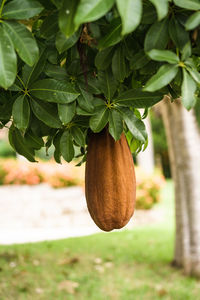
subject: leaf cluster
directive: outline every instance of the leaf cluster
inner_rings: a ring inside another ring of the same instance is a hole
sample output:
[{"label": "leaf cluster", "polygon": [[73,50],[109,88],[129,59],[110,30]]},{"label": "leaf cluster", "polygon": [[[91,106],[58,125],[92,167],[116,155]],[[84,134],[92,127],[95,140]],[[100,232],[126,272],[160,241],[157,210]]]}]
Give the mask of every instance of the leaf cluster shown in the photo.
[{"label": "leaf cluster", "polygon": [[[124,130],[132,152],[144,150],[148,142],[146,131],[142,118],[146,116],[149,108],[161,100],[165,94],[170,94],[172,98],[181,97],[183,105],[188,109],[193,108],[199,95],[200,73],[200,5],[199,0],[164,0],[160,1],[148,0],[58,0],[0,0],[0,120],[1,128],[9,124],[9,141],[16,151],[31,161],[35,161],[35,151],[45,146],[47,150],[53,144],[55,148],[54,157],[57,162],[61,163],[61,156],[68,162],[76,157],[85,160],[87,149],[88,131],[99,132],[106,126],[114,139],[118,140]],[[141,107],[145,109],[144,116],[140,112]]]}]

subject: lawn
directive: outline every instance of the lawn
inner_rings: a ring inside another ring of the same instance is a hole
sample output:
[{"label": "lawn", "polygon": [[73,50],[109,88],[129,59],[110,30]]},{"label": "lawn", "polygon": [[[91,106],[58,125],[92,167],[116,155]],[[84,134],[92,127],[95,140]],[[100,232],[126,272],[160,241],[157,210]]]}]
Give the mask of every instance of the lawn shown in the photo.
[{"label": "lawn", "polygon": [[180,270],[175,269],[170,265],[173,255],[173,234],[174,230],[173,221],[173,213],[172,184],[169,182],[162,192],[163,201],[157,207],[166,209],[165,220],[157,226],[139,227],[133,230],[98,234],[86,237],[66,239],[52,242],[7,246],[0,246],[0,300],[38,300],[42,299],[47,300],[73,299],[88,300],[122,300],[155,300],[160,299],[169,300],[200,300],[200,282],[192,278],[185,277]]}]

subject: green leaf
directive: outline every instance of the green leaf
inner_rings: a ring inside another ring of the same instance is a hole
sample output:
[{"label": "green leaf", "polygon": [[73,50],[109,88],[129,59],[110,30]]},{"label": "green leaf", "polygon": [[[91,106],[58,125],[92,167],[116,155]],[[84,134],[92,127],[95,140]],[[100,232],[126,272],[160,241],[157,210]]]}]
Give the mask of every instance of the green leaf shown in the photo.
[{"label": "green leaf", "polygon": [[80,166],[84,163],[85,163],[87,159],[87,155],[85,154],[80,162],[75,165],[76,167]]},{"label": "green leaf", "polygon": [[152,24],[156,22],[157,18],[157,14],[155,9],[153,5],[149,2],[147,2],[145,1],[143,5],[143,13],[141,23],[144,24]]},{"label": "green leaf", "polygon": [[27,65],[26,64],[23,68],[23,81],[26,87],[27,87],[36,80],[43,71],[44,67],[46,63],[47,54],[46,50],[47,49],[43,47],[40,51],[39,56],[39,57],[36,63],[31,67]]},{"label": "green leaf", "polygon": [[124,35],[130,33],[136,29],[140,22],[142,14],[142,1],[140,0],[125,0],[127,1],[121,0],[116,0],[117,6],[120,16],[122,20],[122,35]]},{"label": "green leaf", "polygon": [[76,117],[75,120],[75,124],[80,127],[83,128],[84,128],[85,132],[84,133],[86,136],[87,132],[88,128],[89,130],[89,119],[88,117],[80,116],[78,117]]},{"label": "green leaf", "polygon": [[26,63],[31,66],[37,61],[39,53],[39,50],[36,42],[29,30],[22,24],[18,23],[14,21],[8,21],[3,23],[3,25],[13,44],[17,52],[22,60]]},{"label": "green leaf", "polygon": [[97,23],[99,22],[92,22],[91,24],[90,22],[89,29],[91,34],[94,39],[98,39],[101,35],[100,26],[101,25]]},{"label": "green leaf", "polygon": [[145,143],[146,139],[147,139],[147,135],[144,123],[136,117],[132,111],[128,108],[120,108],[119,110],[120,112],[123,116],[123,118],[128,128],[134,137],[138,140],[144,143]]},{"label": "green leaf", "polygon": [[40,29],[41,38],[42,37],[48,39],[54,37],[55,35],[58,31],[58,16],[55,12],[54,14],[51,14],[45,18]]},{"label": "green leaf", "polygon": [[33,0],[13,0],[4,6],[3,13],[3,17],[7,19],[28,19],[37,15],[43,10],[43,6],[37,1]]},{"label": "green leaf", "polygon": [[86,81],[84,77],[85,76],[80,76],[82,77],[78,78],[77,82],[80,88],[81,87],[83,89],[87,89],[88,92],[92,94],[94,94],[96,95],[101,93],[100,86],[99,87],[99,82],[96,76],[94,76],[94,73],[88,73],[87,76],[87,83],[86,85]]},{"label": "green leaf", "polygon": [[50,63],[53,64],[57,65],[58,63],[58,54],[56,48],[47,47],[46,52],[47,50],[47,58]]},{"label": "green leaf", "polygon": [[[36,136],[43,137],[50,135],[51,135],[52,131],[54,131],[54,129],[53,129],[40,120],[36,117],[34,112],[32,111],[31,117],[30,128],[30,129]],[[33,110],[31,103],[31,101],[30,100],[31,109]]]},{"label": "green leaf", "polygon": [[15,151],[16,151],[13,141],[13,134],[15,127],[13,125],[9,128],[8,135],[8,139],[10,144]]},{"label": "green leaf", "polygon": [[128,106],[132,107],[137,108],[151,107],[152,106],[163,99],[163,93],[155,92],[146,92],[139,90],[131,89],[125,92],[124,92],[117,97],[113,102],[121,106]]},{"label": "green leaf", "polygon": [[179,63],[179,58],[174,52],[167,50],[161,50],[153,49],[147,53],[150,58],[157,61],[165,61],[171,64],[174,64]]},{"label": "green leaf", "polygon": [[23,88],[15,82],[13,85],[8,88],[8,90],[13,91],[18,91],[19,92],[23,90]]},{"label": "green leaf", "polygon": [[170,21],[169,24],[169,34],[176,47],[178,47],[180,50],[188,43],[189,39],[189,35],[187,31],[185,29],[178,21],[178,20],[173,17]]},{"label": "green leaf", "polygon": [[14,83],[17,72],[17,59],[12,42],[3,27],[0,24],[0,86],[6,89]]},{"label": "green leaf", "polygon": [[55,136],[53,140],[53,144],[55,148],[54,154],[54,158],[56,162],[61,164],[61,158],[60,143],[61,137],[63,133],[62,131],[59,131]]},{"label": "green leaf", "polygon": [[194,13],[190,16],[185,24],[186,31],[187,30],[192,30],[199,26],[200,24],[200,11],[198,11]]},{"label": "green leaf", "polygon": [[38,81],[31,86],[30,90],[30,94],[42,100],[49,101],[47,102],[64,103],[69,103],[74,101],[79,95],[79,93],[74,89],[70,83],[63,82],[52,79],[46,79]]},{"label": "green leaf", "polygon": [[90,113],[94,111],[93,99],[93,95],[84,90],[80,88],[81,94],[77,99],[79,106],[84,110],[90,112]]},{"label": "green leaf", "polygon": [[[139,71],[142,77],[144,75],[149,77],[151,75],[155,74],[156,71],[157,73],[158,68],[161,64],[159,62],[159,64],[156,62],[152,60],[150,60],[144,67],[139,70]],[[141,85],[141,81],[139,81],[140,83],[140,87]]]},{"label": "green leaf", "polygon": [[75,15],[79,1],[80,0],[72,0],[74,1],[68,0],[64,0],[63,3],[63,5],[59,12],[59,25],[60,29],[65,35],[68,39],[71,35],[73,35],[76,30],[75,24],[74,21]]},{"label": "green leaf", "polygon": [[16,97],[14,98],[8,96],[10,95],[1,91],[0,96],[0,120],[3,121],[1,120],[5,121],[9,121],[11,117],[12,111],[13,100],[17,98]]},{"label": "green leaf", "polygon": [[128,74],[128,68],[127,63],[125,57],[124,48],[122,47],[118,47],[114,54],[112,61],[112,71],[115,78],[116,79],[121,82],[123,82],[123,81]]},{"label": "green leaf", "polygon": [[62,124],[58,117],[58,113],[54,105],[53,105],[49,103],[44,103],[44,102],[37,99],[32,99],[31,104],[31,106],[32,110],[36,117],[47,125],[52,128],[60,128]]},{"label": "green leaf", "polygon": [[87,22],[91,22],[96,20],[105,15],[112,7],[115,1],[116,0],[80,0],[75,17],[75,22],[77,29],[79,26],[79,25]]},{"label": "green leaf", "polygon": [[24,87],[22,78],[20,78],[19,74],[15,79],[15,81],[13,85],[8,88],[8,90],[13,91],[23,91]]},{"label": "green leaf", "polygon": [[200,84],[200,74],[197,70],[193,68],[187,67],[187,70],[195,81],[199,84]]},{"label": "green leaf", "polygon": [[174,0],[174,2],[177,6],[190,10],[200,10],[200,4],[199,0]]},{"label": "green leaf", "polygon": [[195,82],[185,69],[183,67],[183,80],[181,88],[182,102],[184,106],[187,110],[191,109],[195,105],[196,101],[195,92],[197,87]]},{"label": "green leaf", "polygon": [[80,88],[86,89],[87,87],[88,92],[92,94],[97,95],[101,93],[101,91],[99,87],[99,82],[95,77],[94,79],[90,81],[89,79],[88,84],[87,86],[85,80],[83,77],[78,79],[78,85],[82,87]]},{"label": "green leaf", "polygon": [[26,132],[24,136],[25,140],[25,143],[30,147],[36,150],[42,149],[40,148],[44,146],[44,142],[42,138],[37,136],[31,131],[30,130]]},{"label": "green leaf", "polygon": [[80,30],[77,31],[69,37],[67,38],[62,32],[58,32],[56,36],[56,47],[59,53],[62,53],[72,47],[78,41],[80,34]]},{"label": "green leaf", "polygon": [[76,105],[76,114],[82,116],[90,116],[94,113],[90,112],[89,112],[83,109],[78,105],[77,107]]},{"label": "green leaf", "polygon": [[50,155],[48,153],[49,148],[52,146],[53,140],[53,135],[49,134],[51,135],[48,135],[45,143],[46,152],[46,156]]},{"label": "green leaf", "polygon": [[150,1],[155,7],[157,12],[158,18],[158,20],[160,20],[164,18],[168,13],[168,0],[150,0]]},{"label": "green leaf", "polygon": [[169,37],[168,32],[168,19],[167,19],[162,20],[162,21],[154,23],[149,29],[145,37],[144,46],[145,51],[147,52],[153,49],[165,49],[166,46],[168,42]]},{"label": "green leaf", "polygon": [[50,77],[58,80],[66,80],[68,76],[65,68],[66,67],[62,67],[58,65],[49,64],[47,63],[44,70],[45,74]]},{"label": "green leaf", "polygon": [[109,112],[106,106],[100,106],[96,112],[90,119],[89,125],[93,132],[100,132],[106,125],[108,121],[109,116]]},{"label": "green leaf", "polygon": [[[45,8],[49,11],[48,12],[52,10],[56,11],[55,10],[55,7],[54,6],[56,1],[46,0],[38,0],[43,6]],[[61,1],[62,3],[62,0]]]},{"label": "green leaf", "polygon": [[76,110],[76,103],[74,100],[74,102],[67,104],[58,104],[58,114],[60,119],[63,124],[66,124],[70,122],[73,118],[75,114]]},{"label": "green leaf", "polygon": [[13,117],[15,125],[19,130],[25,131],[27,128],[29,123],[30,113],[30,109],[28,100],[26,96],[22,95],[15,100],[15,101],[13,105],[12,112]]},{"label": "green leaf", "polygon": [[74,154],[75,154],[74,148],[72,140],[72,136],[69,131],[66,131],[62,134],[60,142],[60,147],[61,153],[64,159],[68,162],[69,162],[74,158]]},{"label": "green leaf", "polygon": [[16,151],[17,152],[21,155],[27,158],[29,161],[34,162],[35,162],[34,154],[34,150],[32,149],[27,145],[25,140],[20,131],[16,128],[11,127],[9,131],[9,141],[11,145]]},{"label": "green leaf", "polygon": [[98,47],[99,49],[103,49],[114,45],[121,41],[122,37],[121,34],[121,30],[122,26],[120,18],[115,18],[117,19],[113,19],[107,29],[107,33],[103,38],[102,37],[98,43]]},{"label": "green leaf", "polygon": [[104,70],[108,68],[111,63],[113,55],[114,49],[113,47],[108,47],[110,48],[107,48],[98,52],[95,58],[95,66],[100,70]]},{"label": "green leaf", "polygon": [[111,135],[115,140],[115,141],[119,140],[123,131],[123,123],[121,115],[117,110],[113,109],[112,108],[109,112],[109,132]]},{"label": "green leaf", "polygon": [[[129,130],[128,133],[129,135],[130,133],[131,138],[130,142],[127,143],[129,143],[129,147],[132,153],[136,153],[136,154],[140,152],[142,149],[142,147],[143,143],[142,145],[141,141],[136,140],[132,135]],[[146,144],[145,142],[144,146]],[[127,133],[126,136],[127,138]]]},{"label": "green leaf", "polygon": [[[76,57],[77,58],[73,59],[73,55],[72,57],[72,61],[69,62],[69,66],[67,63],[66,70],[67,68],[67,73],[71,76],[75,77],[77,80],[77,76],[81,76],[79,75],[82,74],[82,71],[80,63],[80,59]],[[71,49],[71,51],[75,52],[75,48]],[[85,83],[85,79],[83,75],[82,77],[84,80]],[[72,56],[73,54],[71,53]]]},{"label": "green leaf", "polygon": [[188,59],[184,61],[184,64],[188,67],[192,67],[190,68],[196,69],[196,64],[193,58],[189,57]]},{"label": "green leaf", "polygon": [[157,73],[150,78],[146,84],[144,89],[142,90],[146,91],[153,92],[162,88],[167,85],[173,80],[176,75],[178,71],[178,66],[174,65],[166,64],[160,67]]},{"label": "green leaf", "polygon": [[80,128],[78,127],[72,127],[71,129],[71,133],[74,140],[77,144],[83,147],[84,147],[86,142],[85,143],[85,138],[84,134]]},{"label": "green leaf", "polygon": [[143,49],[138,52],[138,53],[133,56],[130,62],[130,65],[131,69],[136,69],[134,70],[140,69],[146,65],[150,60],[148,56],[146,54]]},{"label": "green leaf", "polygon": [[100,98],[95,97],[93,103],[95,107],[95,109],[99,106],[104,106],[105,104],[105,100],[104,100]]},{"label": "green leaf", "polygon": [[105,70],[107,71],[100,71],[98,74],[99,83],[102,91],[104,95],[107,100],[111,100],[117,89],[118,83],[109,70]]},{"label": "green leaf", "polygon": [[51,0],[51,1],[59,10],[62,6],[62,1],[58,0]]},{"label": "green leaf", "polygon": [[184,61],[190,57],[192,53],[192,49],[190,41],[183,47],[183,48],[181,52],[182,52],[181,59],[183,61]]}]

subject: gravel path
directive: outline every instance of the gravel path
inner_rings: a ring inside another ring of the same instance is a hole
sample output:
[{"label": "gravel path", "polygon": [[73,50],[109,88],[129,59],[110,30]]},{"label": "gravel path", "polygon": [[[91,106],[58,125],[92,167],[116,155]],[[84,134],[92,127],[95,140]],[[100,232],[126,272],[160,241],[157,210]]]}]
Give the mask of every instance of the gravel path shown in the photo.
[{"label": "gravel path", "polygon": [[[80,187],[74,187],[58,189],[54,189],[45,184],[34,186],[0,186],[0,192],[1,196],[0,201],[0,244],[7,244],[31,242],[60,239],[63,238],[88,235],[102,231],[94,224],[88,213],[83,189]],[[156,223],[160,222],[164,216],[164,212],[158,209],[154,209],[147,211],[141,211],[137,210],[132,218],[125,228],[131,228],[142,225]]]}]

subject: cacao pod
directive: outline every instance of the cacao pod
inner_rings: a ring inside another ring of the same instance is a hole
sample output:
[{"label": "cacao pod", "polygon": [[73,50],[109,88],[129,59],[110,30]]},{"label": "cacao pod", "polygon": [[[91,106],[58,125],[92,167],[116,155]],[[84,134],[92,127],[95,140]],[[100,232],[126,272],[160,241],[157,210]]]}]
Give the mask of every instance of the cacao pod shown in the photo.
[{"label": "cacao pod", "polygon": [[136,186],[134,166],[132,156],[124,132],[118,141],[115,141],[109,133],[106,127],[99,133],[92,133],[89,140],[85,176],[85,187],[86,199],[89,212],[96,225],[101,229],[105,231],[110,231],[114,229],[118,229],[123,227],[127,224],[134,212],[134,207],[136,196]]}]

